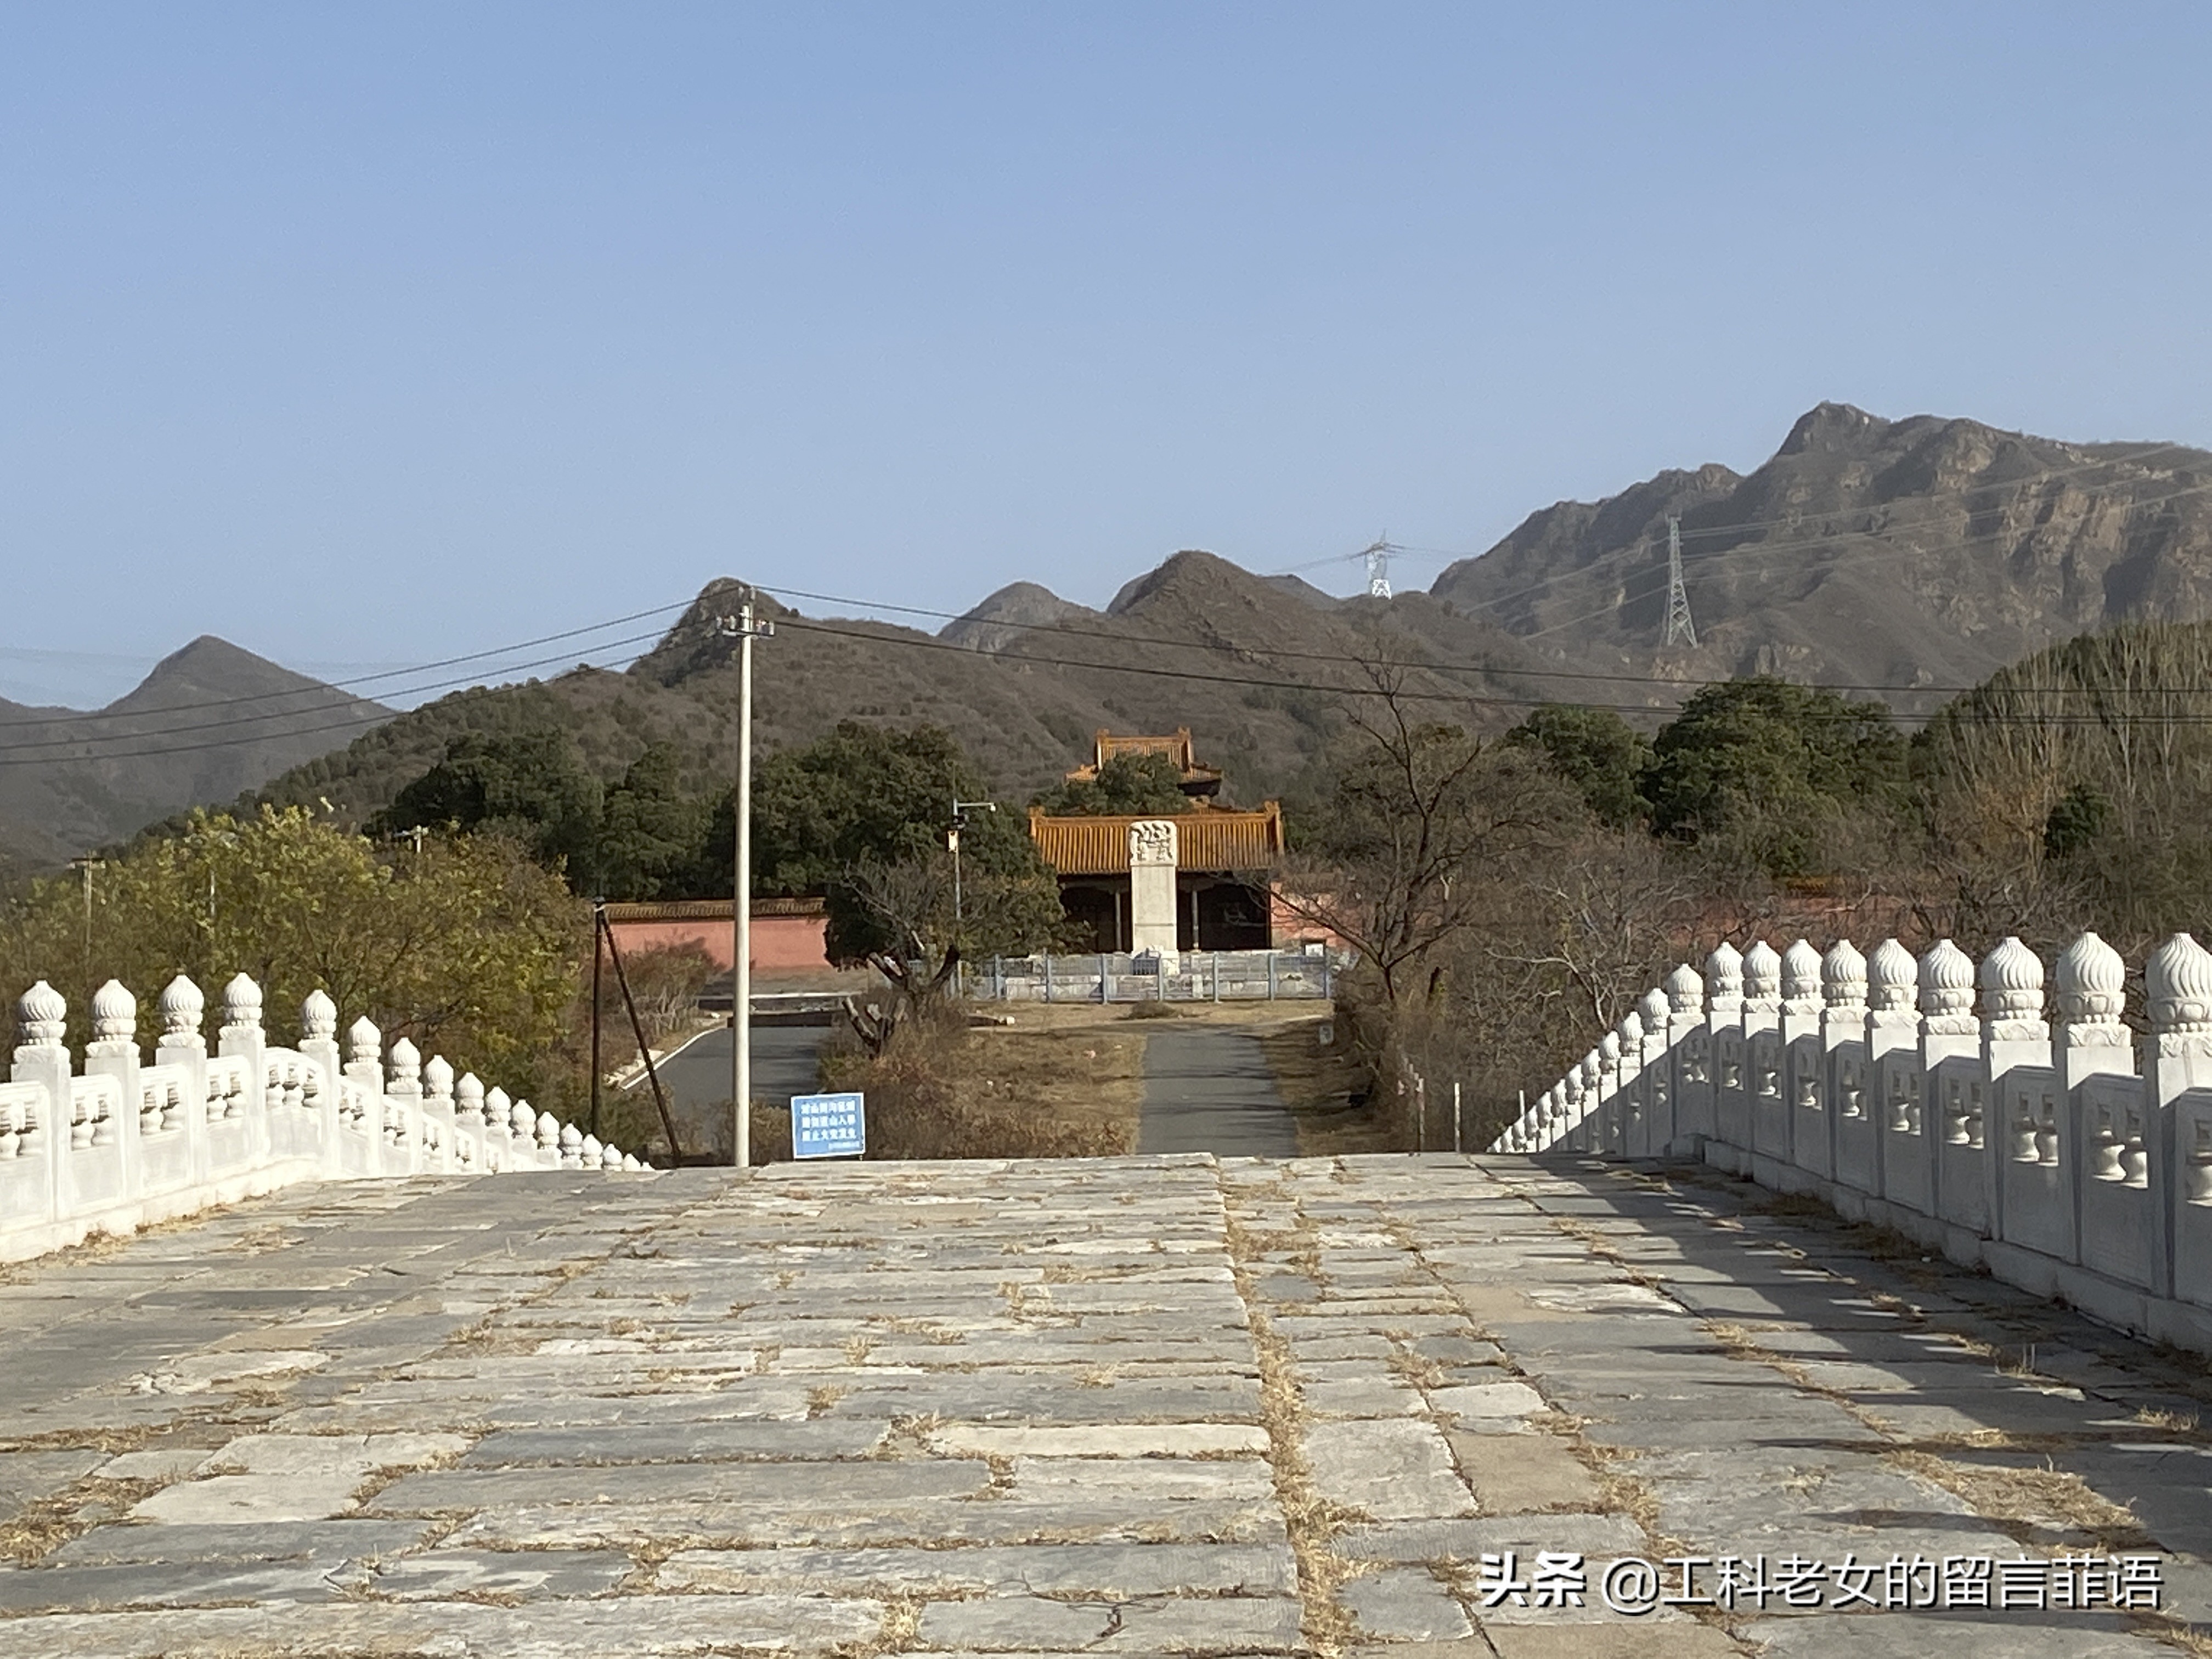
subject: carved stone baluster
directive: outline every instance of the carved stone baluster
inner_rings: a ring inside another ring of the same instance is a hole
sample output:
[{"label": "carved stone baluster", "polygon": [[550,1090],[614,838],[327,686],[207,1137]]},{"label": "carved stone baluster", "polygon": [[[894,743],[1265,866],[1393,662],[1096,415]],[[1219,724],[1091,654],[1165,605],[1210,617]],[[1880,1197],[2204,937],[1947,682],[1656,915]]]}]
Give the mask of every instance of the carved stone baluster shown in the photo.
[{"label": "carved stone baluster", "polygon": [[2062,1073],[2066,1088],[2075,1089],[2088,1076],[2102,1074],[2130,1075],[2134,1069],[2131,1036],[2124,1023],[2126,967],[2118,952],[2091,931],[2076,939],[2060,956],[2055,966],[2056,1003],[2060,1018]]},{"label": "carved stone baluster", "polygon": [[1759,940],[1742,957],[1745,1015],[1778,1015],[1782,1009],[1783,985],[1783,959],[1765,940]]},{"label": "carved stone baluster", "polygon": [[1978,975],[1983,998],[1983,1045],[1992,1081],[2015,1066],[2047,1066],[2051,1061],[2049,1026],[2043,1018],[2045,969],[2039,957],[2016,937],[2008,936],[1984,959]]}]

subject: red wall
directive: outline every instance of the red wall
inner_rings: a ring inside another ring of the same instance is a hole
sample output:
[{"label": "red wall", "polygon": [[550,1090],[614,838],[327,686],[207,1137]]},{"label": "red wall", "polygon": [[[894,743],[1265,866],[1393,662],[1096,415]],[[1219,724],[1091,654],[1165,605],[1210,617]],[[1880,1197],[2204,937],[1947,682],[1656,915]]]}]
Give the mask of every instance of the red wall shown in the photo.
[{"label": "red wall", "polygon": [[[826,921],[823,916],[769,916],[753,917],[750,932],[751,964],[754,969],[817,969],[830,967],[824,947]],[[729,969],[733,958],[732,924],[726,920],[714,921],[612,921],[609,927],[625,957],[637,951],[696,945],[702,947],[720,968]]]},{"label": "red wall", "polygon": [[1271,890],[1270,933],[1276,949],[1293,949],[1307,941],[1318,940],[1333,948],[1344,948],[1344,940],[1332,929],[1308,915],[1285,900],[1279,886]]}]

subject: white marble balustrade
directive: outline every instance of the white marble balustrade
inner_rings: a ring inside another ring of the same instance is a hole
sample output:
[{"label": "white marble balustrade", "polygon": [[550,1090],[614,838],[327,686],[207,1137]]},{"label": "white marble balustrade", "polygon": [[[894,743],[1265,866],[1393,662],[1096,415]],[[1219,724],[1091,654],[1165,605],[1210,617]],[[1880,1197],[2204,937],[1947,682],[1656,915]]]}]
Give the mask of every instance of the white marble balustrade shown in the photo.
[{"label": "white marble balustrade", "polygon": [[1571,1152],[1632,1158],[1696,1158],[1778,1190],[1816,1194],[1847,1217],[1892,1228],[1953,1259],[2154,1338],[2212,1353],[2212,955],[2185,933],[2166,941],[2146,963],[2150,1033],[2139,1041],[2124,1021],[2126,963],[2094,933],[2083,934],[2054,963],[2055,1009],[2046,1009],[2045,963],[2016,938],[2007,938],[1978,964],[1947,939],[1917,957],[1893,939],[1867,956],[1846,940],[1820,952],[1802,939],[1779,955],[1762,941],[1741,952],[1723,942],[1698,971],[1682,964],[1497,1139],[1492,1152]]},{"label": "white marble balustrade", "polygon": [[453,1069],[441,1056],[424,1060],[404,1036],[385,1049],[378,1027],[364,1018],[352,1024],[341,1054],[336,1005],[319,989],[304,1000],[297,1048],[272,1046],[263,1028],[261,988],[242,974],[225,986],[215,1054],[208,1053],[202,990],[179,975],[160,995],[161,1028],[149,1064],[138,1042],[137,999],[112,979],[93,997],[91,1036],[79,1069],[64,1042],[66,1001],[43,980],[21,998],[10,1080],[0,1085],[0,1261],[19,1260],[77,1243],[95,1231],[118,1232],[302,1181],[434,1174],[494,1174],[554,1169],[640,1171],[640,1161]]}]

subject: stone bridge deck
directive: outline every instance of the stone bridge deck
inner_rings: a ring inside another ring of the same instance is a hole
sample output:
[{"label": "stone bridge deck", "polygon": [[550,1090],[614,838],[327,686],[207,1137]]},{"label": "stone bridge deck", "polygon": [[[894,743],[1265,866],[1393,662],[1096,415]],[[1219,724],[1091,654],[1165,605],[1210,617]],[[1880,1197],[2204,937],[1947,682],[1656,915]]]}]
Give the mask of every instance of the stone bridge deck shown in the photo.
[{"label": "stone bridge deck", "polygon": [[[44,1656],[905,1654],[1887,1655],[2150,1655],[2202,1640],[2212,1532],[2203,1373],[1998,1286],[1696,1175],[1443,1157],[1220,1163],[1201,1155],[1084,1163],[870,1166],[323,1187],[1,1274],[0,1653]],[[1764,1556],[1768,1589],[1629,1618],[1605,1607],[1600,1581],[1618,1558]],[[2142,1588],[2156,1572],[2163,1612],[2050,1605]],[[1544,1551],[1583,1557],[1582,1605],[1540,1605],[1572,1577],[1538,1569]],[[1483,1557],[1510,1553],[1522,1592],[1484,1586]],[[1931,1607],[1980,1583],[2010,1608]],[[2047,1567],[2051,1556],[2134,1560],[2132,1568]]]}]

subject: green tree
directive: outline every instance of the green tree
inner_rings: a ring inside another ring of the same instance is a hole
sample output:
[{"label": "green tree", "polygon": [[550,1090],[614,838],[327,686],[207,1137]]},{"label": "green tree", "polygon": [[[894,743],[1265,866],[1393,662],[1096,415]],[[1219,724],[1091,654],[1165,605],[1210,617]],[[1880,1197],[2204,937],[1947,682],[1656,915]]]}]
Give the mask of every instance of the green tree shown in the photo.
[{"label": "green tree", "polygon": [[684,897],[701,862],[713,809],[709,798],[688,792],[683,786],[680,751],[674,744],[653,744],[630,765],[621,781],[605,792],[588,872],[598,895],[617,901]]},{"label": "green tree", "polygon": [[1197,810],[1197,803],[1182,789],[1182,772],[1171,756],[1157,752],[1116,754],[1098,768],[1094,779],[1070,779],[1040,795],[1038,804],[1054,814],[1093,816],[1176,814]]},{"label": "green tree", "polygon": [[317,988],[331,995],[346,1023],[365,1013],[391,1039],[402,1036],[542,1104],[557,1097],[565,1079],[556,1059],[588,941],[586,911],[516,842],[501,836],[428,836],[420,847],[381,848],[296,810],[263,809],[251,818],[196,812],[179,836],[142,843],[101,870],[94,889],[90,975],[81,973],[83,907],[78,883],[66,877],[37,884],[0,926],[0,963],[14,992],[42,976],[61,987],[70,1000],[73,1036],[82,1039],[92,985],[114,976],[138,996],[143,1034],[161,989],[180,972],[201,986],[214,1017],[228,980],[243,971],[263,988],[266,1020],[279,1041],[291,1041],[302,999]]},{"label": "green tree", "polygon": [[1643,793],[1644,775],[1652,761],[1652,742],[1612,711],[1559,703],[1540,707],[1506,735],[1509,743],[1540,752],[1553,770],[1576,788],[1597,819],[1611,829],[1626,829],[1649,818],[1652,806]]},{"label": "green tree", "polygon": [[2094,785],[2077,783],[2069,787],[2053,805],[2045,820],[2043,834],[2043,849],[2046,857],[2063,860],[2090,848],[2106,834],[2112,815],[2112,803]]},{"label": "green tree", "polygon": [[365,827],[371,835],[394,835],[421,828],[499,832],[520,841],[548,868],[565,868],[586,881],[601,810],[601,788],[568,733],[556,727],[540,727],[514,732],[464,732],[451,739],[441,761],[404,787]]},{"label": "green tree", "polygon": [[[1056,880],[1039,858],[1018,815],[1012,810],[970,812],[963,836],[962,927],[953,927],[948,832],[954,800],[988,800],[988,782],[949,732],[939,727],[884,728],[847,720],[811,744],[769,756],[755,769],[753,808],[754,896],[822,894],[829,902],[828,947],[834,961],[857,961],[872,953],[927,957],[957,942],[967,954],[1024,953],[1048,944],[1060,919]],[[726,797],[717,807],[698,884],[703,892],[719,895],[731,891],[734,817]]]},{"label": "green tree", "polygon": [[1869,823],[1896,823],[1905,799],[1905,747],[1887,709],[1879,703],[1849,701],[1835,692],[1762,675],[1710,685],[1693,694],[1657,735],[1645,785],[1656,830],[1777,876],[1816,875],[1835,868],[1840,848]]}]

